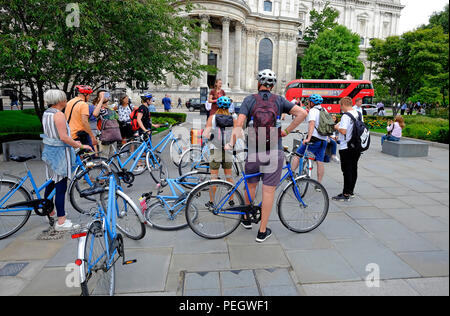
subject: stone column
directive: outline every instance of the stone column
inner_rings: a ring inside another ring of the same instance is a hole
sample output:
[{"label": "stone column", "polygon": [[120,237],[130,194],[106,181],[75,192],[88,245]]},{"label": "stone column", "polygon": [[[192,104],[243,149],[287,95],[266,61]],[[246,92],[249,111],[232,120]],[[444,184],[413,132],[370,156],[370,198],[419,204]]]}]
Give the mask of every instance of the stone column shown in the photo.
[{"label": "stone column", "polygon": [[229,56],[229,34],[230,22],[230,18],[226,17],[223,17],[222,20],[222,77],[223,89],[225,90],[229,88],[228,85],[229,81],[228,78]]},{"label": "stone column", "polygon": [[[208,55],[207,50],[208,34],[207,30],[209,23],[209,15],[200,15],[202,31],[200,37],[200,51],[199,56],[200,64],[203,65],[207,65],[208,63]],[[207,87],[207,72],[202,72],[200,77],[199,80],[199,87]]]},{"label": "stone column", "polygon": [[235,55],[234,66],[234,75],[233,90],[240,90],[241,83],[241,79],[240,75],[241,71],[241,57],[242,35],[242,26],[240,22],[236,22],[235,25],[235,52],[234,57]]}]

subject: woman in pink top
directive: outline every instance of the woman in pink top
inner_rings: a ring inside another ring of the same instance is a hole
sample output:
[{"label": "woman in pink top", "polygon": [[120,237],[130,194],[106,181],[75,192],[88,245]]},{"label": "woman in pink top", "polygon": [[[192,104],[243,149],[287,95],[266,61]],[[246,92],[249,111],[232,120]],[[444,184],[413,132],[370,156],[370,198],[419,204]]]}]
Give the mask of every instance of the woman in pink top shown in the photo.
[{"label": "woman in pink top", "polygon": [[388,134],[383,136],[381,140],[381,144],[383,145],[384,141],[388,140],[389,141],[400,141],[400,140],[402,136],[402,129],[406,128],[405,127],[405,124],[402,116],[399,115],[395,117],[395,121],[388,121],[388,124],[387,128]]}]

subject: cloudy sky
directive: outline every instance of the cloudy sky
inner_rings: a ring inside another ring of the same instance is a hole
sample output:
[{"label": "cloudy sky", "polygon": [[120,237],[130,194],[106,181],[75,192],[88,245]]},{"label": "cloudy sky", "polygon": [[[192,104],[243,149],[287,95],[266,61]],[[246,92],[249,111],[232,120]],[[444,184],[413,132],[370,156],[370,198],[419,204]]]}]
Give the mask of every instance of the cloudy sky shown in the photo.
[{"label": "cloudy sky", "polygon": [[401,0],[401,3],[406,6],[403,10],[401,15],[400,28],[400,34],[414,29],[419,26],[428,22],[429,18],[433,12],[438,11],[442,11],[445,5],[449,3],[449,0]]}]

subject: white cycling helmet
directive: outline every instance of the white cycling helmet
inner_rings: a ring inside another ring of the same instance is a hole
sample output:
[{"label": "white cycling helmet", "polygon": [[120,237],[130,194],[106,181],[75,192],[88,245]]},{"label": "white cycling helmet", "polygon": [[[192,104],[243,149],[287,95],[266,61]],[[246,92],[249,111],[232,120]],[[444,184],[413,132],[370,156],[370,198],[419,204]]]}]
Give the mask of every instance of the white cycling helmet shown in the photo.
[{"label": "white cycling helmet", "polygon": [[257,76],[257,78],[258,82],[262,85],[269,86],[273,86],[276,84],[277,80],[276,75],[273,71],[269,69],[265,69],[265,70],[260,71]]}]

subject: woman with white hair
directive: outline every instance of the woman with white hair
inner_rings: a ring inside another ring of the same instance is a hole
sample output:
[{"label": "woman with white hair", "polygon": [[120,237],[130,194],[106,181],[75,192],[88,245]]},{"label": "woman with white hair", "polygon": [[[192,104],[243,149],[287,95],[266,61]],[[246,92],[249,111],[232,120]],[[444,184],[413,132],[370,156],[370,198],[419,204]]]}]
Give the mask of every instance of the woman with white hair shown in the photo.
[{"label": "woman with white hair", "polygon": [[[63,111],[67,104],[67,100],[65,92],[53,89],[45,92],[44,96],[44,100],[49,108],[44,112],[42,120],[44,134],[40,136],[43,138],[44,148],[42,155],[42,159],[46,164],[46,170],[47,180],[51,179],[52,183],[46,187],[44,197],[47,198],[55,188],[56,189],[55,202],[56,211],[58,219],[54,229],[57,231],[63,231],[70,230],[77,227],[70,220],[66,219],[65,206],[65,194],[67,190],[67,181],[72,175],[72,165],[75,157],[73,148],[79,148],[93,151],[90,146],[81,144],[81,142],[73,140],[70,134],[70,129]],[[53,211],[51,216],[55,216],[55,211]]]}]

